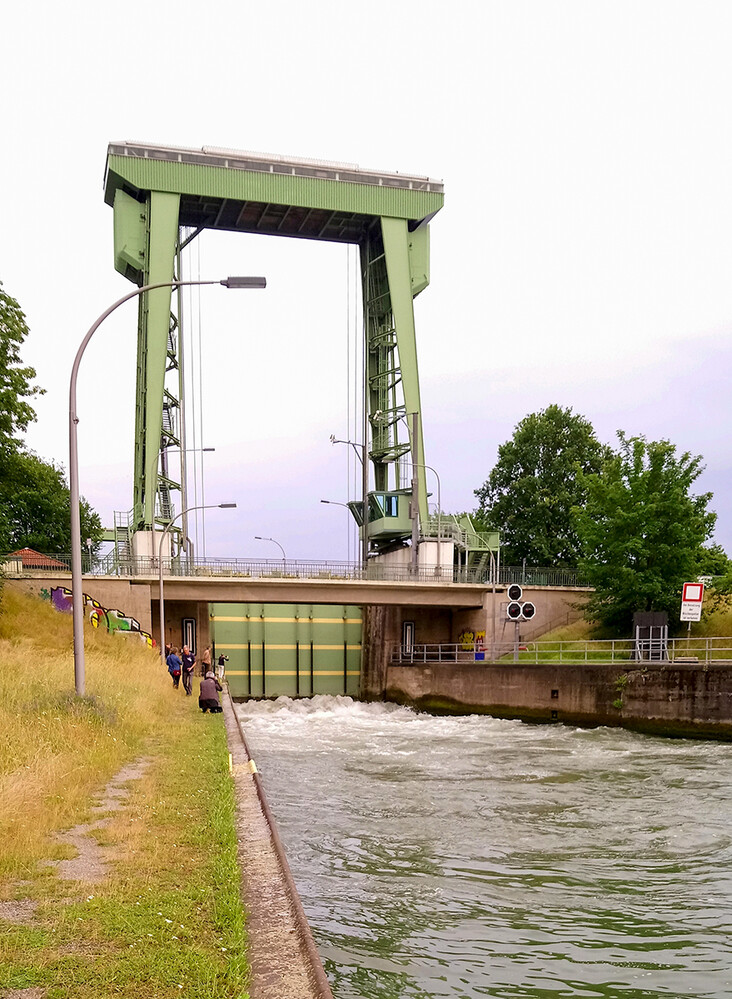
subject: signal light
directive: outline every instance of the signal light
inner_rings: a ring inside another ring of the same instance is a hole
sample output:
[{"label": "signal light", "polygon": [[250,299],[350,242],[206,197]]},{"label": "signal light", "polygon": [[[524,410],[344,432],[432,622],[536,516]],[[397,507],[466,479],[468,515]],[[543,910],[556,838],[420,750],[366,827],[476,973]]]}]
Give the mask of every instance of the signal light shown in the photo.
[{"label": "signal light", "polygon": [[536,613],[536,609],[535,605],[531,602],[528,601],[522,604],[522,617],[526,620],[530,620],[534,617]]},{"label": "signal light", "polygon": [[520,601],[522,597],[522,587],[517,584],[511,584],[507,590],[507,596],[510,602]]},{"label": "signal light", "polygon": [[519,602],[514,600],[507,605],[507,616],[509,620],[517,621],[521,619],[522,613],[522,606]]}]

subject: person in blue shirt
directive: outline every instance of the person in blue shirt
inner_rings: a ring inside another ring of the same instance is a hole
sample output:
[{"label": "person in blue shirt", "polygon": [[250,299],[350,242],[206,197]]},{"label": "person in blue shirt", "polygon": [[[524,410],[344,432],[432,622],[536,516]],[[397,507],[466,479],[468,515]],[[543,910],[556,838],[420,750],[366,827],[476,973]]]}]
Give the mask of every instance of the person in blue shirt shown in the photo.
[{"label": "person in blue shirt", "polygon": [[183,685],[187,696],[191,696],[192,692],[192,680],[195,664],[195,657],[190,651],[187,645],[183,647],[181,656],[182,664],[182,674]]},{"label": "person in blue shirt", "polygon": [[177,649],[172,647],[171,651],[166,660],[168,671],[172,678],[174,688],[178,689],[181,675],[182,663],[180,658],[177,654]]}]

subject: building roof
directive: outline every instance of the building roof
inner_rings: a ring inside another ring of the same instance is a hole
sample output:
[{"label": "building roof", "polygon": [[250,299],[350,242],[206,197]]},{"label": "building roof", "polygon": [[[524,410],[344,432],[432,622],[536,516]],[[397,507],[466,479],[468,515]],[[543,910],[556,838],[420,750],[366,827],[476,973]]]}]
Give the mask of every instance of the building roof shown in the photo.
[{"label": "building roof", "polygon": [[24,548],[8,554],[7,558],[12,559],[20,559],[24,568],[31,569],[61,569],[69,572],[69,566],[65,563],[58,560],[51,556],[42,554],[29,548]]}]

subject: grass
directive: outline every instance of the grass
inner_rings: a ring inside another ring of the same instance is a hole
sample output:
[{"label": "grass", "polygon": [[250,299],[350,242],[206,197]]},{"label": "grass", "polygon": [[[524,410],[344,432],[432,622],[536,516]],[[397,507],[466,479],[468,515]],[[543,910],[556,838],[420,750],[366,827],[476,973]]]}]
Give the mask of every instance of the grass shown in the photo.
[{"label": "grass", "polygon": [[[222,716],[200,715],[195,700],[174,689],[156,654],[138,641],[87,630],[87,698],[74,696],[71,620],[41,601],[4,588],[0,612],[0,900],[33,899],[39,907],[27,926],[3,923],[0,935],[0,990],[41,986],[49,999],[188,996],[197,999],[245,996],[248,970],[234,827],[234,799]],[[127,763],[144,756],[150,763],[142,777],[129,783],[129,799],[95,835],[109,861],[107,877],[98,885],[64,880],[45,861],[74,855],[74,849],[54,840],[54,833],[96,817],[90,808],[109,780]]]}]

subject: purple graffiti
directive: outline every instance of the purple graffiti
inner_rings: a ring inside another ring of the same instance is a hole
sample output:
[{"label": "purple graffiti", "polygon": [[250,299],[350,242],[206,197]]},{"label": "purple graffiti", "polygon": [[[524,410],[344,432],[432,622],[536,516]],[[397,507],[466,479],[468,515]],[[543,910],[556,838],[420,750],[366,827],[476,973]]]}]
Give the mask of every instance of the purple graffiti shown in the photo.
[{"label": "purple graffiti", "polygon": [[[85,592],[83,595],[84,609],[93,627],[104,627],[108,633],[123,634],[135,634],[149,646],[153,646],[154,642],[150,634],[142,630],[138,620],[116,609],[107,609]],[[73,603],[72,591],[65,587],[60,586],[51,588],[51,600],[54,607],[64,613],[72,613]]]}]

